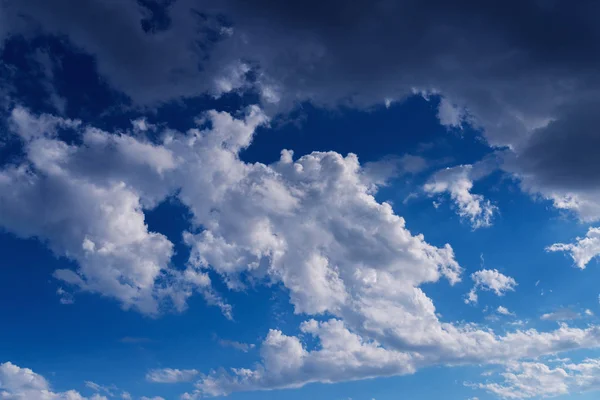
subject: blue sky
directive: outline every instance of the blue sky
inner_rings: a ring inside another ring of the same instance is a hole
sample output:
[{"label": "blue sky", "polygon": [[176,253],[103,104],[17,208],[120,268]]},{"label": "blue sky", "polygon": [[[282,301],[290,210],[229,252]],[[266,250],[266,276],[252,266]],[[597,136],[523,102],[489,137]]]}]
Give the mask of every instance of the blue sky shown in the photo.
[{"label": "blue sky", "polygon": [[[193,399],[197,398],[355,400],[596,398],[600,384],[599,256],[600,185],[596,155],[597,60],[592,54],[600,40],[598,27],[586,17],[600,11],[592,4],[506,2],[501,12],[466,0],[449,9],[443,2],[382,1],[340,5],[337,1],[273,3],[162,1],[60,1],[50,5],[44,2],[0,3],[0,370],[0,398],[22,400]],[[562,41],[538,37],[533,31],[554,23]],[[471,15],[487,23],[471,25]]]}]

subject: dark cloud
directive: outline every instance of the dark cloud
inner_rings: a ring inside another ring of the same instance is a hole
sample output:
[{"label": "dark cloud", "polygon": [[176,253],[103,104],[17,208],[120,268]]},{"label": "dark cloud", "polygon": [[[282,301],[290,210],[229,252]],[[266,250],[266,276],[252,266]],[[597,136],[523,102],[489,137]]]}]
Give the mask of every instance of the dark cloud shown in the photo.
[{"label": "dark cloud", "polygon": [[5,35],[22,35],[33,37],[39,34],[48,34],[67,38],[73,46],[94,56],[98,71],[112,86],[128,95],[138,104],[149,104],[184,96],[195,95],[211,89],[211,85],[202,77],[211,65],[201,62],[207,58],[211,42],[218,41],[213,32],[219,28],[219,23],[193,9],[191,3],[179,6],[179,2],[118,0],[88,0],[84,1],[60,0],[49,2],[42,0],[24,0],[17,2],[4,2],[2,13],[7,23]]},{"label": "dark cloud", "polygon": [[[96,56],[99,70],[113,84],[139,101],[147,102],[200,93],[210,89],[210,81],[221,73],[224,67],[239,59],[251,62],[265,83],[278,87],[284,100],[307,100],[327,104],[350,103],[361,106],[383,101],[383,97],[402,97],[411,93],[411,89],[437,89],[475,110],[499,105],[510,106],[517,112],[537,114],[549,113],[547,105],[530,104],[532,100],[551,91],[557,93],[574,89],[580,79],[595,78],[600,54],[596,18],[599,8],[598,2],[512,0],[492,3],[472,0],[449,2],[439,0],[367,1],[315,0],[282,2],[270,0],[241,1],[151,0],[136,1],[92,0],[84,1],[62,0],[56,1],[24,0],[6,7],[13,29],[20,32],[36,27],[47,33],[67,35],[73,43]],[[223,16],[233,24],[235,34],[219,34],[225,25]]]},{"label": "dark cloud", "polygon": [[546,127],[535,130],[533,134],[514,162],[512,166],[517,172],[528,175],[534,175],[538,185],[548,188],[567,189],[576,191],[581,190],[596,189],[600,187],[600,158],[597,153],[600,148],[600,102],[595,101],[578,106],[566,111],[561,119],[549,123]]},{"label": "dark cloud", "polygon": [[286,98],[311,100],[323,104],[350,104],[365,106],[391,98],[399,98],[410,94],[412,89],[438,90],[459,105],[466,106],[486,130],[492,142],[503,144],[516,142],[531,126],[554,114],[556,107],[585,91],[596,88],[598,60],[599,31],[593,17],[598,15],[598,2],[559,2],[521,1],[485,2],[466,0],[451,2],[431,0],[427,1],[295,1],[281,2],[264,0],[260,1],[225,1],[223,11],[231,14],[235,25],[246,37],[248,54],[282,89]]},{"label": "dark cloud", "polygon": [[320,106],[335,107],[340,105],[367,108],[386,99],[402,99],[417,92],[441,93],[452,112],[481,130],[491,145],[510,146],[519,158],[519,169],[526,171],[531,180],[560,186],[561,190],[597,185],[598,165],[590,149],[597,147],[594,110],[600,98],[600,28],[597,22],[600,4],[592,0],[507,0],[495,3],[475,0],[359,0],[350,2],[339,0],[251,0],[86,0],[22,0],[18,2],[3,2],[0,18],[7,22],[0,34],[50,34],[68,38],[71,44],[95,57],[98,72],[114,88],[128,95],[135,104],[149,105],[201,94],[253,89],[262,94],[266,108],[272,112],[287,111],[300,102],[309,101]]}]

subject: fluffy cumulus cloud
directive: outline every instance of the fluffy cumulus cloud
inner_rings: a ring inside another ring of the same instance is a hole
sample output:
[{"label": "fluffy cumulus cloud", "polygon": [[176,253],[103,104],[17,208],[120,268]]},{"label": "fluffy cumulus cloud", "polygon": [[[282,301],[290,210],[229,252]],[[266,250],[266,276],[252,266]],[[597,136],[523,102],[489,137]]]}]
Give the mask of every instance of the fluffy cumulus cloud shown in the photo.
[{"label": "fluffy cumulus cloud", "polygon": [[503,399],[521,399],[553,397],[572,393],[592,391],[600,389],[600,380],[597,376],[600,372],[600,359],[586,359],[579,363],[559,360],[559,365],[550,365],[539,362],[528,362],[512,363],[508,365],[506,371],[500,374],[502,378],[501,382],[490,381],[485,383],[467,385],[485,390]]},{"label": "fluffy cumulus cloud", "polygon": [[[56,271],[54,276],[74,288],[116,298],[124,305],[153,315],[166,304],[183,309],[189,296],[198,291],[230,317],[233,311],[212,287],[208,270],[220,277],[230,290],[241,291],[251,284],[283,285],[297,314],[328,317],[327,321],[308,319],[300,325],[301,337],[278,330],[271,330],[259,348],[261,360],[254,368],[237,368],[227,372],[217,370],[200,376],[188,398],[249,390],[296,387],[312,382],[332,382],[411,373],[424,366],[475,363],[498,363],[557,352],[600,345],[600,331],[596,326],[580,329],[561,326],[553,331],[518,330],[501,335],[476,325],[440,321],[433,303],[420,286],[444,279],[453,284],[460,280],[462,271],[449,244],[436,248],[408,230],[403,220],[389,204],[376,201],[377,178],[369,178],[355,155],[319,151],[295,159],[291,151],[283,151],[279,160],[270,165],[242,162],[238,154],[251,143],[256,128],[269,120],[256,105],[236,116],[223,112],[209,111],[186,133],[164,128],[150,141],[136,123],[136,135],[104,132],[80,122],[45,115],[35,116],[20,107],[12,111],[11,128],[23,144],[23,157],[15,164],[7,164],[0,172],[0,202],[11,212],[0,214],[1,227],[23,237],[39,237],[56,253],[74,260],[78,267]],[[143,212],[171,196],[176,196],[190,210],[195,231],[182,234],[192,253],[184,270],[171,266],[172,245],[166,237],[147,228]],[[515,280],[491,269],[473,273],[476,290],[489,290],[501,295],[517,286]],[[193,379],[196,370],[150,370],[149,381],[174,382]],[[64,130],[74,131],[82,141],[68,143],[61,138]],[[319,344],[311,347],[306,338]]]},{"label": "fluffy cumulus cloud", "polygon": [[467,220],[475,230],[482,227],[487,227],[491,225],[493,216],[497,213],[497,207],[481,195],[472,193],[473,183],[474,179],[480,178],[482,174],[481,168],[474,169],[472,165],[463,165],[438,171],[423,187],[424,191],[430,195],[447,193],[455,204],[459,216]]},{"label": "fluffy cumulus cloud", "polygon": [[27,368],[22,368],[10,362],[0,363],[0,398],[8,400],[29,400],[33,399],[40,400],[109,400],[106,396],[96,394],[88,398],[83,396],[76,391],[72,390],[64,392],[56,392],[52,390],[47,380],[42,376]]},{"label": "fluffy cumulus cloud", "polygon": [[[202,292],[210,302],[220,306],[227,315],[230,309],[210,288],[210,280],[206,274],[194,270],[178,271],[169,266],[174,246],[164,235],[149,231],[144,219],[143,208],[152,208],[175,190],[178,180],[184,181],[188,178],[177,166],[184,157],[193,157],[191,147],[187,154],[175,155],[174,151],[184,151],[187,145],[175,140],[171,144],[182,148],[171,149],[135,139],[131,136],[107,133],[91,127],[80,127],[80,123],[46,115],[34,116],[24,109],[15,108],[10,118],[12,130],[22,141],[26,160],[21,163],[6,165],[0,172],[1,199],[4,211],[0,216],[0,225],[21,237],[37,237],[47,242],[56,255],[65,256],[77,262],[77,271],[65,269],[55,271],[55,277],[81,290],[95,292],[118,299],[125,308],[134,307],[145,313],[156,314],[165,302],[179,309],[185,308],[185,299],[195,291]],[[263,118],[257,111],[248,117],[251,125],[246,127],[245,122],[214,115],[214,129],[231,129],[232,140],[250,140],[248,135]],[[59,138],[59,128],[76,130],[81,136],[82,146],[70,145]],[[192,141],[201,131],[193,131],[186,140]],[[218,182],[226,185],[226,179]]]},{"label": "fluffy cumulus cloud", "polygon": [[557,243],[547,247],[546,251],[555,252],[567,252],[571,257],[578,268],[585,269],[589,262],[600,254],[600,228],[590,227],[585,237],[581,238],[581,237],[576,238],[575,243]]},{"label": "fluffy cumulus cloud", "polygon": [[298,337],[287,336],[278,331],[270,331],[261,348],[262,361],[255,369],[235,368],[230,372],[216,371],[202,377],[196,384],[196,391],[186,394],[187,398],[192,399],[204,396],[218,396],[240,391],[297,387],[309,382],[331,383],[346,380],[362,379],[377,376],[396,375],[410,373],[417,368],[431,365],[473,363],[496,363],[501,364],[524,358],[534,358],[557,352],[577,348],[598,346],[600,333],[597,328],[575,329],[564,326],[553,332],[543,333],[535,330],[517,331],[500,337],[488,330],[480,330],[474,327],[459,328],[444,323],[443,332],[452,343],[438,343],[434,352],[428,352],[426,348],[419,352],[399,351],[391,346],[381,348],[377,340],[370,345],[346,329],[341,321],[331,320],[322,324],[311,320],[301,325],[301,332],[324,336],[318,336],[321,347],[317,350],[308,350]]},{"label": "fluffy cumulus cloud", "polygon": [[119,137],[95,130],[87,130],[83,135],[84,147],[71,147],[56,136],[59,127],[75,127],[77,123],[47,116],[36,118],[23,109],[14,109],[11,118],[13,130],[23,141],[27,162],[17,165],[8,165],[0,171],[1,200],[3,205],[0,225],[22,237],[37,237],[47,242],[55,253],[76,260],[80,270],[57,270],[54,275],[65,282],[89,291],[97,292],[119,299],[125,307],[134,306],[145,312],[153,313],[157,312],[157,292],[154,283],[167,271],[173,245],[161,234],[149,232],[145,223],[140,196],[132,186],[117,178],[96,179],[101,163],[94,163],[94,156],[97,162],[113,144],[122,151],[140,155],[128,158],[127,164],[121,164],[117,169],[139,168],[147,174],[146,179],[154,174],[159,179],[164,168],[170,168],[172,161],[163,149],[135,141],[128,137]]},{"label": "fluffy cumulus cloud", "polygon": [[477,292],[481,290],[486,291],[491,291],[498,296],[502,296],[509,291],[514,291],[517,285],[516,281],[511,277],[505,275],[496,270],[483,269],[472,274],[471,277],[474,282],[474,286],[465,298],[465,303],[477,303],[478,299],[478,295]]},{"label": "fluffy cumulus cloud", "polygon": [[366,341],[359,336],[349,331],[342,321],[334,320],[323,322],[310,320],[302,324],[301,331],[305,334],[318,339],[321,345],[319,349],[307,350],[298,337],[288,336],[277,330],[270,330],[261,347],[262,364],[256,369],[234,369],[234,375],[217,372],[204,377],[197,385],[197,391],[187,395],[191,398],[195,398],[203,395],[218,396],[241,390],[262,390],[272,388],[298,387],[310,382],[335,382],[380,376],[404,374],[415,371],[408,353],[386,350],[374,342]]}]

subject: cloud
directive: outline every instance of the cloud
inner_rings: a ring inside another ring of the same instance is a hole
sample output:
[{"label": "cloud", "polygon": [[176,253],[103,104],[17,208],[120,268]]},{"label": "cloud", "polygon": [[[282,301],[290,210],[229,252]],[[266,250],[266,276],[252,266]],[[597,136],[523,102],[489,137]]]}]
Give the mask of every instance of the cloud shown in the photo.
[{"label": "cloud", "polygon": [[70,293],[66,291],[61,287],[59,287],[56,292],[57,294],[60,298],[59,300],[61,304],[67,305],[75,303],[74,302],[74,296]]},{"label": "cloud", "polygon": [[[273,165],[242,163],[238,152],[250,144],[256,127],[267,122],[264,114],[253,108],[239,120],[226,113],[209,112],[205,120],[212,128],[197,127],[187,132],[165,134],[158,143],[79,126],[76,121],[39,116],[18,109],[12,114],[13,128],[25,143],[24,163],[5,167],[0,171],[0,199],[8,212],[0,216],[2,227],[22,237],[39,237],[56,253],[76,261],[78,270],[58,270],[54,276],[70,285],[116,299],[125,307],[156,315],[168,301],[181,310],[195,290],[230,316],[231,308],[213,291],[206,269],[220,275],[232,290],[241,290],[251,278],[285,285],[296,313],[334,315],[328,326],[309,324],[310,333],[322,340],[342,323],[336,334],[356,335],[353,349],[328,347],[329,354],[351,354],[347,375],[324,375],[331,379],[359,379],[372,373],[402,373],[414,365],[395,365],[394,357],[407,355],[416,366],[502,360],[598,344],[596,327],[582,330],[563,327],[553,332],[519,331],[503,337],[472,326],[440,322],[434,305],[419,286],[444,278],[457,283],[461,270],[449,245],[436,247],[410,232],[391,206],[372,198],[373,178],[367,178],[356,156],[316,152],[297,159],[288,151]],[[245,72],[253,67],[261,96],[283,109],[306,99],[320,105],[366,107],[386,99],[399,99],[423,89],[443,95],[438,108],[441,123],[460,127],[467,109],[470,123],[481,129],[490,144],[509,147],[508,153],[521,160],[507,160],[503,167],[520,178],[523,189],[551,200],[557,208],[573,210],[585,221],[596,220],[600,214],[593,134],[598,62],[597,4],[588,1],[574,7],[571,2],[505,1],[498,7],[471,1],[356,2],[351,5],[335,1],[264,2],[258,4],[231,0],[208,5],[209,13],[190,13],[190,1],[180,0],[165,8],[162,19],[135,2],[83,2],[26,0],[2,3],[0,31],[5,35],[40,31],[67,38],[79,49],[93,55],[99,71],[109,84],[144,105],[205,93],[216,94],[246,87]],[[321,356],[323,366],[333,365],[326,353],[306,349],[298,338],[274,330],[264,345],[263,366],[253,370],[238,369],[231,375],[201,381],[201,390],[243,390],[285,385],[281,374],[292,374],[287,381],[299,385],[319,378],[309,374],[305,362]],[[194,225],[205,229],[185,234],[193,256],[183,272],[170,267],[173,245],[165,236],[147,229],[143,213],[174,193],[191,211]],[[474,180],[463,166],[429,183],[432,194],[449,192],[461,215],[475,227],[490,225],[495,206],[479,195],[471,193]],[[83,145],[67,144],[56,137],[57,128],[83,131]],[[216,11],[223,11],[234,23],[226,28],[215,20]],[[378,362],[375,372],[367,352],[389,362]],[[480,288],[501,294],[506,291],[481,284]],[[289,365],[277,358],[278,351],[289,356]]]},{"label": "cloud", "polygon": [[74,390],[70,390],[65,392],[54,392],[45,378],[38,374],[27,368],[22,368],[10,362],[0,363],[0,398],[8,400],[28,400],[32,399],[47,400],[108,400],[107,397],[96,394],[89,398],[84,397]]},{"label": "cloud", "polygon": [[321,346],[319,350],[307,351],[297,337],[290,337],[277,330],[270,330],[261,347],[262,364],[256,370],[234,369],[235,376],[231,376],[225,373],[215,373],[205,377],[198,383],[196,395],[219,396],[242,390],[252,390],[274,388],[297,387],[310,382],[335,382],[379,376],[405,374],[413,371],[409,355],[401,352],[388,351],[373,343],[363,341],[359,336],[348,331],[341,321],[335,320],[319,323],[313,319],[302,324],[301,332],[319,339]]},{"label": "cloud", "polygon": [[487,200],[481,195],[470,193],[473,186],[473,180],[479,178],[481,173],[478,169],[474,171],[472,165],[463,165],[442,170],[433,175],[423,188],[425,192],[431,195],[447,192],[452,200],[456,205],[458,215],[468,221],[474,229],[491,226],[493,217],[497,212],[497,207]]},{"label": "cloud", "polygon": [[[558,321],[562,321],[573,320],[581,318],[581,314],[570,309],[566,308],[562,308],[552,312],[543,314],[540,318],[541,320]],[[587,312],[586,315],[590,315]]]},{"label": "cloud", "polygon": [[590,150],[600,141],[595,128],[600,121],[596,112],[598,100],[594,98],[586,102],[572,104],[562,110],[564,115],[560,118],[551,120],[544,126],[533,130],[527,142],[518,151],[517,156],[509,155],[505,157],[504,169],[513,173],[521,180],[521,186],[525,191],[552,201],[556,208],[572,212],[583,222],[592,222],[600,219],[600,203],[597,199],[600,192],[600,182],[597,177],[598,162]]},{"label": "cloud", "polygon": [[254,348],[256,346],[253,344],[251,344],[234,341],[220,338],[217,338],[217,340],[218,344],[222,347],[228,348],[232,348],[243,352],[245,353]]},{"label": "cloud", "polygon": [[183,370],[167,368],[161,369],[154,369],[149,371],[146,375],[146,380],[150,382],[157,383],[171,383],[188,382],[192,380],[199,372],[193,369]]},{"label": "cloud", "polygon": [[437,116],[441,124],[447,127],[452,128],[462,128],[463,123],[466,118],[465,110],[453,104],[446,98],[442,97],[439,103]]},{"label": "cloud", "polygon": [[[114,88],[127,94],[135,103],[144,105],[206,93],[219,93],[224,90],[235,90],[241,83],[235,76],[239,58],[235,58],[230,54],[221,58],[218,52],[210,52],[211,63],[206,62],[211,45],[228,36],[222,30],[222,25],[214,14],[193,12],[196,8],[191,1],[174,2],[170,5],[157,5],[151,10],[136,2],[122,2],[108,3],[98,0],[73,5],[69,0],[61,0],[50,7],[45,1],[27,0],[19,3],[2,5],[5,23],[5,34],[32,37],[38,32],[48,35],[63,37],[74,47],[93,56],[99,73]],[[115,30],[107,29],[101,20],[111,20]],[[163,24],[157,24],[157,11],[163,11]]]},{"label": "cloud", "polygon": [[585,237],[583,238],[577,237],[574,243],[569,244],[559,243],[554,244],[546,248],[547,251],[554,252],[568,252],[578,268],[585,269],[589,262],[600,254],[600,228],[590,227]]},{"label": "cloud", "polygon": [[508,291],[514,291],[517,284],[514,278],[504,275],[497,270],[483,269],[472,274],[471,277],[474,282],[474,286],[468,294],[465,300],[465,303],[477,303],[478,299],[477,290],[491,291],[493,292],[498,296],[503,296]]},{"label": "cloud", "polygon": [[[188,393],[183,398],[192,399],[208,396],[220,396],[239,391],[258,390],[266,390],[298,387],[310,382],[332,383],[347,380],[362,379],[377,376],[399,375],[413,372],[413,368],[445,362],[451,361],[451,349],[444,349],[446,353],[433,355],[413,354],[380,347],[377,342],[366,342],[358,336],[348,331],[343,322],[336,320],[321,322],[310,320],[302,324],[301,329],[303,333],[312,335],[319,339],[320,347],[314,350],[307,350],[298,337],[290,337],[277,330],[271,330],[261,347],[262,362],[254,369],[234,368],[231,373],[216,371],[202,377],[197,383],[195,392]],[[539,333],[533,329],[525,332],[518,331],[503,337],[497,337],[478,330],[454,332],[456,338],[464,347],[460,351],[470,352],[459,356],[485,363],[503,363],[523,357],[537,357],[570,348],[576,342],[586,341],[598,333],[587,332],[562,326],[558,331],[551,333]],[[470,348],[467,344],[469,340],[473,340],[474,348]]]},{"label": "cloud", "polygon": [[[176,188],[169,183],[166,174],[176,169],[176,162],[170,149],[135,139],[130,136],[110,134],[91,127],[80,127],[80,122],[67,120],[47,115],[35,116],[21,108],[15,108],[11,116],[12,129],[23,141],[27,162],[20,165],[7,165],[0,172],[0,185],[4,193],[1,197],[5,208],[10,211],[0,216],[0,225],[21,237],[37,237],[47,241],[50,247],[56,254],[68,256],[79,264],[78,270],[57,270],[53,276],[84,291],[96,292],[120,300],[124,308],[134,307],[147,314],[159,314],[161,304],[168,300],[178,310],[185,308],[185,300],[195,290],[203,293],[208,301],[221,307],[225,314],[230,314],[230,309],[210,288],[210,280],[206,274],[194,271],[178,272],[169,266],[173,245],[164,235],[149,231],[144,219],[143,208],[153,208]],[[56,135],[59,128],[79,129],[83,142],[81,146],[68,145]],[[111,168],[98,168],[108,162]]]},{"label": "cloud", "polygon": [[408,174],[416,174],[425,170],[428,166],[428,162],[422,157],[409,154],[406,154],[400,157],[394,156],[385,157],[381,160],[364,163],[363,172],[369,182],[372,182],[379,186],[384,185],[390,180],[397,177]]},{"label": "cloud", "polygon": [[506,307],[503,306],[499,306],[496,311],[500,314],[510,316],[515,316],[515,313],[509,311]]},{"label": "cloud", "polygon": [[114,392],[117,388],[113,385],[109,387],[101,385],[98,384],[92,381],[85,381],[84,383],[86,387],[87,387],[97,392],[104,392],[107,396],[112,397],[114,396]]},{"label": "cloud", "polygon": [[503,383],[493,382],[467,385],[482,389],[504,399],[520,399],[550,397],[599,390],[600,384],[598,377],[600,370],[600,360],[594,359],[587,359],[579,363],[571,363],[567,361],[554,368],[540,362],[525,362],[509,364],[506,371],[500,374],[503,379]]},{"label": "cloud", "polygon": [[[598,74],[600,59],[595,55],[600,31],[591,17],[599,11],[594,1],[572,6],[572,2],[561,0],[550,2],[509,0],[494,8],[485,3],[462,0],[452,6],[441,0],[389,2],[360,0],[350,6],[340,0],[316,1],[292,0],[282,5],[263,0],[251,6],[239,0],[197,2],[193,0],[160,3],[148,8],[138,2],[86,1],[73,6],[69,0],[61,0],[51,6],[40,0],[2,3],[0,39],[24,36],[29,39],[40,33],[62,38],[80,51],[92,55],[103,79],[115,90],[127,94],[135,105],[151,105],[207,94],[216,95],[231,91],[255,92],[272,112],[285,112],[303,101],[326,107],[347,106],[366,109],[375,104],[388,104],[416,94],[438,101],[438,120],[447,127],[461,127],[467,123],[480,130],[490,145],[505,149],[511,160],[502,167],[520,179],[523,190],[552,201],[557,208],[573,211],[584,221],[600,219],[600,184],[593,149],[597,147]],[[112,20],[111,28],[97,21]],[[551,26],[552,35],[539,36]],[[479,224],[489,224],[486,218],[478,218]]]},{"label": "cloud", "polygon": [[[252,368],[237,368],[198,375],[197,391],[188,396],[300,386],[309,382],[334,382],[411,373],[426,366],[505,362],[567,350],[600,346],[599,328],[576,329],[565,326],[550,332],[516,330],[501,336],[472,324],[441,322],[434,304],[420,286],[446,279],[452,284],[460,281],[462,270],[450,245],[434,246],[408,230],[404,219],[387,203],[378,202],[371,192],[378,184],[368,178],[356,155],[331,152],[314,152],[295,159],[291,151],[282,151],[279,161],[269,164],[242,162],[238,154],[251,144],[256,128],[269,122],[260,108],[252,106],[236,117],[224,112],[209,111],[186,133],[164,128],[152,142],[137,131],[136,136],[108,133],[78,122],[67,123],[81,135],[81,144],[64,142],[54,132],[66,120],[19,111],[13,130],[24,143],[23,163],[4,167],[0,172],[0,198],[11,212],[0,215],[0,226],[23,237],[35,236],[45,240],[53,251],[77,261],[77,270],[59,270],[54,275],[68,284],[120,300],[123,304],[153,315],[167,300],[180,310],[195,291],[229,315],[233,311],[212,287],[208,271],[221,278],[230,290],[241,291],[251,284],[279,284],[286,288],[295,313],[308,316],[300,328],[303,336],[290,336],[279,330],[271,329],[260,347],[261,362]],[[174,195],[189,209],[193,230],[182,235],[191,252],[184,269],[175,270],[170,264],[172,245],[162,234],[150,231],[144,222],[144,211]],[[494,270],[482,270],[472,275],[477,290],[489,290],[501,295],[517,286],[515,280]],[[197,370],[150,370],[148,380],[169,382],[192,379]],[[307,346],[305,337],[312,337],[318,346]],[[326,314],[329,320],[316,322]]]}]

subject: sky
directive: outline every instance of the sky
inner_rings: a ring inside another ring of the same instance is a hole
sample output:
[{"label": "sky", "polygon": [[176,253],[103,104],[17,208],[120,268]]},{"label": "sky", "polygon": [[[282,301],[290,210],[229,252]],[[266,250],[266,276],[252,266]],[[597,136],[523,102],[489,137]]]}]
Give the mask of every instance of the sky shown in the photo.
[{"label": "sky", "polygon": [[597,399],[600,388],[600,164],[598,156],[600,113],[600,4],[594,1],[512,0],[495,3],[467,0],[274,1],[208,0],[0,0],[0,400],[189,400],[209,398],[243,399],[392,400]]}]

